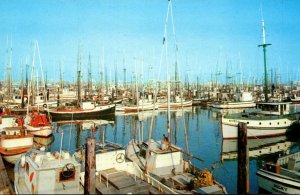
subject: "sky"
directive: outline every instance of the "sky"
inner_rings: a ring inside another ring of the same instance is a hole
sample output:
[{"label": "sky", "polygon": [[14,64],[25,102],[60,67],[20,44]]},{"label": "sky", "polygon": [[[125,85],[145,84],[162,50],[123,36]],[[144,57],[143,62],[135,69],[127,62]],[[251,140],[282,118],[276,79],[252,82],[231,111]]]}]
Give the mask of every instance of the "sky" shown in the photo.
[{"label": "sky", "polygon": [[[64,80],[71,81],[76,80],[77,61],[80,53],[83,79],[87,80],[89,57],[90,55],[93,81],[98,82],[100,78],[98,72],[102,71],[106,73],[108,80],[114,80],[116,75],[119,82],[124,80],[123,68],[126,68],[126,78],[127,82],[132,80],[134,75],[138,76],[140,82],[151,80],[165,80],[169,72],[171,78],[174,78],[174,63],[178,64],[180,79],[195,82],[198,76],[199,81],[204,83],[213,79],[223,83],[232,81],[257,82],[262,82],[263,74],[263,50],[258,45],[262,43],[262,31],[261,22],[264,17],[266,34],[266,42],[273,44],[267,48],[267,65],[269,77],[281,83],[300,80],[300,63],[299,59],[300,43],[300,0],[171,0],[172,9],[168,11],[168,0],[14,0],[0,0],[0,20],[1,24],[0,33],[0,80],[4,79],[5,70],[9,63],[9,56],[8,49],[12,48],[11,62],[13,73],[13,80],[20,80],[22,68],[25,73],[25,64],[34,65],[36,72],[35,76],[41,77],[41,69],[50,81],[59,81],[60,63],[64,74]],[[39,46],[34,48],[33,43]]]}]

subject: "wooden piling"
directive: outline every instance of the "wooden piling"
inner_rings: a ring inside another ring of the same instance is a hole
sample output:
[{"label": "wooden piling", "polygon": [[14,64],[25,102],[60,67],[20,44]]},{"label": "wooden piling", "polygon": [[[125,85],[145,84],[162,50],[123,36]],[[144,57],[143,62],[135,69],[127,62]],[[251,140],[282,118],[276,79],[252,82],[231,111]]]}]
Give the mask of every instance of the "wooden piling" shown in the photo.
[{"label": "wooden piling", "polygon": [[244,123],[239,122],[238,125],[238,182],[237,184],[238,194],[245,194],[249,193],[249,163],[248,154],[247,135],[247,125]]},{"label": "wooden piling", "polygon": [[95,172],[96,174],[95,157],[95,152],[96,140],[93,138],[87,138],[86,141],[85,161],[85,173],[84,190],[84,194],[95,194],[95,181],[96,177]]}]

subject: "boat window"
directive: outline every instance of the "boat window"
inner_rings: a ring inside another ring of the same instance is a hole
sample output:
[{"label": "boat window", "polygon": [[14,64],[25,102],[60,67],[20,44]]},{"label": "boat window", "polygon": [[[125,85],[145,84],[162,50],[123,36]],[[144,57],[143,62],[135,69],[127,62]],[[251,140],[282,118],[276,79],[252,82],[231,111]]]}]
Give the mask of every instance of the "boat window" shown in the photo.
[{"label": "boat window", "polygon": [[271,125],[271,121],[269,124]]},{"label": "boat window", "polygon": [[259,125],[261,125],[261,122],[259,122]]},{"label": "boat window", "polygon": [[279,125],[279,121],[277,124]]},{"label": "boat window", "polygon": [[247,124],[249,124],[249,121],[247,121]]}]

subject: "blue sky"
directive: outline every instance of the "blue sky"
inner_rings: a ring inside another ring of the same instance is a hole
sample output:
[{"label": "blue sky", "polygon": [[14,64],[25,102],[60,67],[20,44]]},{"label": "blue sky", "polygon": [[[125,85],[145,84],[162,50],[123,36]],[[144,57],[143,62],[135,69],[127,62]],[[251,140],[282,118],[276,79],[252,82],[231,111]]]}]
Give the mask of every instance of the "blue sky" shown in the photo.
[{"label": "blue sky", "polygon": [[[1,23],[0,34],[0,61],[1,81],[4,77],[4,70],[7,63],[6,49],[8,48],[7,39],[12,45],[12,56],[13,80],[19,79],[21,66],[25,67],[26,58],[30,63],[33,54],[32,43],[34,39],[38,41],[43,68],[47,73],[49,80],[59,80],[59,63],[62,62],[65,80],[74,80],[77,64],[78,44],[81,48],[84,79],[86,80],[88,57],[90,53],[93,72],[93,80],[98,81],[99,64],[104,63],[107,69],[108,78],[114,79],[115,64],[118,69],[118,81],[123,80],[123,67],[125,63],[127,71],[127,81],[129,81],[133,72],[138,72],[145,79],[162,79],[166,77],[167,62],[163,60],[159,69],[162,50],[162,44],[168,1],[164,0],[34,0],[0,0],[0,19]],[[272,43],[267,52],[268,64],[268,69],[278,73],[278,77],[282,83],[292,80],[300,80],[300,64],[299,60],[300,42],[300,0],[173,0],[172,3],[175,32],[178,46],[178,61],[181,80],[188,74],[190,81],[195,81],[197,75],[202,83],[214,78],[218,69],[221,73],[219,77],[220,82],[226,82],[226,74],[239,81],[241,73],[244,81],[261,81],[263,73],[263,56],[262,49],[256,46],[262,42],[261,23],[261,8],[262,6],[268,43]],[[175,64],[175,54],[171,18],[169,18],[167,27],[168,55],[162,59],[168,59],[169,64]],[[35,62],[35,67],[39,70],[39,64]]]}]

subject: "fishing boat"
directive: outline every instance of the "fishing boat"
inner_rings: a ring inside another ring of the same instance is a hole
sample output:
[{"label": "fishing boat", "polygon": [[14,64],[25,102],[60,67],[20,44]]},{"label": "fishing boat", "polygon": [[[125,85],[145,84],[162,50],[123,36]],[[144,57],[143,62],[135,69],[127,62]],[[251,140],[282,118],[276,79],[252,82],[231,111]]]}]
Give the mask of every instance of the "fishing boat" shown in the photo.
[{"label": "fishing boat", "polygon": [[79,107],[77,106],[65,106],[58,108],[49,110],[49,112],[53,121],[62,120],[72,120],[89,119],[93,119],[109,117],[115,114],[115,104],[101,105],[96,105],[96,103],[91,101],[83,101],[79,103]]},{"label": "fishing boat", "polygon": [[79,181],[80,175],[80,171],[81,165],[73,158],[72,158],[68,152],[56,152],[52,153],[39,150],[31,149],[26,154],[22,155],[20,159],[16,162],[14,170],[14,185],[16,194],[83,194],[83,188]]},{"label": "fishing boat", "polygon": [[[179,147],[172,144],[168,146],[162,141],[154,141],[152,138],[150,141],[141,143],[139,144],[137,140],[131,140],[128,145],[126,151],[126,157],[139,165],[141,169],[147,172],[159,181],[161,186],[165,186],[171,189],[176,193],[182,194],[191,193],[215,193],[222,194],[227,193],[225,187],[214,179],[212,175],[208,169],[201,170],[194,166],[189,162],[183,158],[184,150]],[[148,159],[146,156],[147,152],[150,153]]]},{"label": "fishing boat", "polygon": [[251,99],[253,99],[251,93],[249,92],[243,92],[240,98],[238,98],[238,101],[229,101],[213,102],[211,105],[211,107],[221,109],[227,109],[244,108],[252,108],[256,106],[255,102]]},{"label": "fishing boat", "polygon": [[259,187],[269,192],[273,193],[296,194],[300,194],[300,151],[292,154],[286,155],[279,158],[276,163],[266,163],[262,168],[258,169],[256,174],[258,179],[258,183]]},{"label": "fishing boat", "polygon": [[0,131],[1,135],[0,136],[0,152],[4,159],[8,162],[12,164],[14,164],[16,160],[20,155],[21,154],[27,151],[32,147],[33,143],[33,135],[27,133],[27,131],[22,127],[21,123],[21,119],[16,116],[12,115],[5,114],[1,116]]},{"label": "fishing boat", "polygon": [[[158,187],[154,185],[156,180],[143,172],[136,164],[125,157],[125,149],[121,146],[117,144],[107,141],[102,140],[101,142],[96,142],[96,163],[96,180],[101,182],[95,186],[97,190],[100,194],[125,194],[129,193],[136,194],[149,194],[150,192],[155,194],[159,194]],[[74,153],[74,157],[84,166],[85,151],[84,147],[82,150]],[[84,171],[81,174],[81,183],[84,184]],[[167,191],[170,193],[173,191]]]},{"label": "fishing boat", "polygon": [[[167,189],[171,189],[175,194],[187,194],[216,193],[220,194],[227,193],[225,187],[216,181],[208,169],[201,170],[191,164],[190,158],[186,161],[183,157],[184,153],[191,157],[187,148],[186,152],[179,147],[171,143],[171,136],[170,109],[176,108],[180,108],[183,110],[184,107],[192,107],[192,100],[186,100],[181,96],[177,95],[175,90],[175,101],[171,102],[170,81],[170,77],[168,73],[169,68],[167,65],[167,97],[165,100],[158,100],[159,109],[167,109],[168,114],[167,125],[167,130],[168,136],[163,138],[161,141],[156,141],[151,138],[152,132],[152,128],[150,127],[149,137],[148,141],[132,139],[127,146],[126,151],[126,157],[137,164],[143,171],[156,179],[159,183],[159,185]],[[168,8],[165,26],[165,34],[167,27],[167,21],[169,14],[172,16],[171,0],[168,3]],[[157,97],[157,92],[154,91],[155,97]],[[188,149],[187,138],[186,140],[186,145]],[[184,128],[185,135],[186,137],[186,129]],[[185,119],[184,112],[183,113],[183,119]],[[167,193],[169,192],[163,191],[161,193]],[[161,101],[165,102],[160,105]],[[152,115],[152,123],[154,117]],[[164,49],[167,46],[163,45]],[[178,89],[181,89],[178,84]],[[164,40],[166,37],[164,34]]]},{"label": "fishing boat", "polygon": [[27,129],[28,133],[32,134],[35,136],[43,137],[47,137],[51,135],[53,130],[53,128],[49,120],[48,119],[47,115],[39,112],[31,112],[31,113],[26,115],[24,119],[24,127]]},{"label": "fishing boat", "polygon": [[156,105],[154,105],[153,101],[149,102],[150,101],[139,100],[139,101],[138,105],[125,104],[121,104],[117,105],[116,110],[117,111],[126,113],[135,112],[147,111],[155,109],[158,109],[158,106]]},{"label": "fishing boat", "polygon": [[[193,101],[188,99],[182,98],[181,98],[178,96],[176,96],[175,99],[175,101],[170,101],[169,104],[170,109],[178,109],[188,107],[192,107],[192,103]],[[163,100],[165,101],[161,100],[163,101],[159,101],[157,102],[158,106],[158,109],[168,109],[168,100]]]},{"label": "fishing boat", "polygon": [[222,133],[224,139],[236,139],[238,136],[238,123],[242,122],[247,124],[247,138],[269,137],[282,135],[286,134],[287,130],[293,123],[297,121],[299,114],[295,113],[289,114],[289,102],[269,102],[265,103],[261,103],[257,104],[257,110],[245,110],[241,113],[230,114],[222,116],[221,122],[222,124]]},{"label": "fishing boat", "polygon": [[234,139],[238,137],[238,129],[237,127],[239,122],[247,123],[247,137],[251,138],[264,137],[269,137],[283,135],[285,134],[290,126],[299,119],[299,114],[295,113],[291,114],[289,109],[290,103],[288,102],[274,102],[268,101],[268,82],[267,75],[266,52],[266,48],[272,44],[266,43],[265,34],[264,21],[262,18],[262,44],[258,47],[263,47],[264,59],[264,95],[265,102],[257,103],[256,108],[260,110],[248,111],[244,110],[244,112],[237,114],[231,114],[222,116],[222,133],[224,139]]}]

